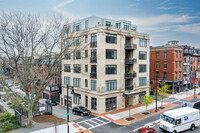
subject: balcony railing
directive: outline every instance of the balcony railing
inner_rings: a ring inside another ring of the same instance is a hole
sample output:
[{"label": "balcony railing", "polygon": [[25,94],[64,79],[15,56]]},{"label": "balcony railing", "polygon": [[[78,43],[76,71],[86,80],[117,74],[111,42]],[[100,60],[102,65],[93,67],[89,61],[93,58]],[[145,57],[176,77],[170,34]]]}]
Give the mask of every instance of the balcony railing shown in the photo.
[{"label": "balcony railing", "polygon": [[97,76],[97,73],[92,72],[91,74],[90,72],[90,78],[95,78],[96,80]]},{"label": "balcony railing", "polygon": [[125,78],[127,79],[131,79],[136,77],[136,73],[125,73]]},{"label": "balcony railing", "polygon": [[90,47],[97,47],[97,42],[91,42]]},{"label": "balcony railing", "polygon": [[133,90],[133,85],[129,85],[125,87],[125,90]]},{"label": "balcony railing", "polygon": [[91,63],[97,63],[97,58],[95,57],[91,57],[90,60]]},{"label": "balcony railing", "polygon": [[127,49],[128,51],[128,49],[132,50],[136,50],[137,49],[137,45],[135,44],[125,44],[125,49]]},{"label": "balcony railing", "polygon": [[126,58],[125,60],[125,64],[136,64],[137,63],[137,59],[133,58]]}]

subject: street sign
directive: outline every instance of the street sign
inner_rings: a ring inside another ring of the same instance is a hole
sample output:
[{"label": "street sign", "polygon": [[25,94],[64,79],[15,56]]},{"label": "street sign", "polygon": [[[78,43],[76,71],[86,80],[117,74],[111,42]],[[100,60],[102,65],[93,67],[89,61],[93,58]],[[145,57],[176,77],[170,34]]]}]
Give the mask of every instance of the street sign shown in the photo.
[{"label": "street sign", "polygon": [[67,115],[72,116],[69,112],[69,114],[67,113],[60,115],[60,117],[63,117]]}]

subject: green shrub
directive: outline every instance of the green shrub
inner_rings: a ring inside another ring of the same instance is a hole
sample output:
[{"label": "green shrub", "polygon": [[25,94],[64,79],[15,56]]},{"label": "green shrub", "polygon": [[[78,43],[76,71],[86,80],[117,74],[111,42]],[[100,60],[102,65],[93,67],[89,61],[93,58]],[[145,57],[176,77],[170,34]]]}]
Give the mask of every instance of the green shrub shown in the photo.
[{"label": "green shrub", "polygon": [[15,117],[8,112],[4,112],[4,113],[0,115],[0,133],[4,133],[11,130],[18,128],[20,128],[20,127]]}]

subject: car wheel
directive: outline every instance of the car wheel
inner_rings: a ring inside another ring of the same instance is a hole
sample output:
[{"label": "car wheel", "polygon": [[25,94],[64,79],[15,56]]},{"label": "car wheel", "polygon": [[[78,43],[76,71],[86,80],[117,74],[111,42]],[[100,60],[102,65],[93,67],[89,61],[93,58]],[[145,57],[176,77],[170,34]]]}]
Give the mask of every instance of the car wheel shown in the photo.
[{"label": "car wheel", "polygon": [[82,118],[84,115],[82,112],[81,114]]},{"label": "car wheel", "polygon": [[175,131],[174,129],[173,133],[177,133],[176,129]]},{"label": "car wheel", "polygon": [[195,129],[195,125],[193,123],[191,126],[191,130],[194,131]]},{"label": "car wheel", "polygon": [[76,112],[75,111],[71,112],[74,114],[72,115],[76,115]]}]

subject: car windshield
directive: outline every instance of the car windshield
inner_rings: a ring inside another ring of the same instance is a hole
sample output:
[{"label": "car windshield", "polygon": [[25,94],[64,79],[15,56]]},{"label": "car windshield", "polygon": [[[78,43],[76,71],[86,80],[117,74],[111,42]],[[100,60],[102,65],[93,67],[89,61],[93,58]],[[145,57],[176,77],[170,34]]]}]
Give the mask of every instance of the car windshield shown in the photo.
[{"label": "car windshield", "polygon": [[87,108],[83,107],[79,107],[81,110],[86,111],[87,111]]},{"label": "car windshield", "polygon": [[165,115],[163,115],[162,118],[162,120],[166,121],[174,125],[175,125],[175,119]]}]

